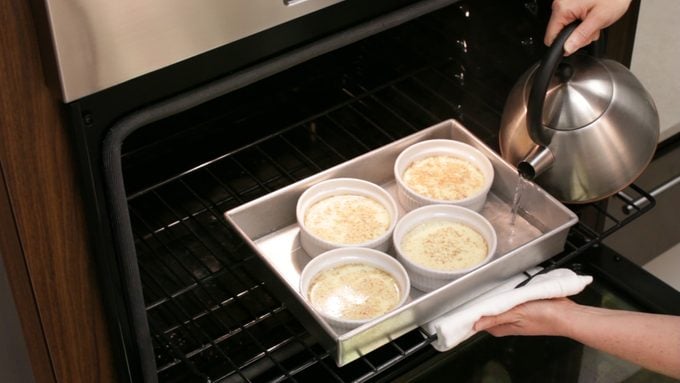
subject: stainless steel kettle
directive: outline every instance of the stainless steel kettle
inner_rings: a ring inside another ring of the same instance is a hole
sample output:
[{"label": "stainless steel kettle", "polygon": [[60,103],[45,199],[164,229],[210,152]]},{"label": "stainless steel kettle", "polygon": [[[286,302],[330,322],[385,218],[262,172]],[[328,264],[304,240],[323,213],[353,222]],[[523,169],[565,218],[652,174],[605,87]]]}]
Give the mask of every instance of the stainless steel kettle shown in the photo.
[{"label": "stainless steel kettle", "polygon": [[523,74],[511,91],[505,105],[501,121],[500,148],[502,157],[518,167],[518,171],[524,178],[532,179],[558,199],[567,203],[587,203],[607,197],[629,185],[640,175],[653,156],[659,135],[659,118],[654,102],[637,78],[625,67],[617,62],[579,54],[564,58],[563,45],[577,24],[571,24],[563,29],[543,59]]}]

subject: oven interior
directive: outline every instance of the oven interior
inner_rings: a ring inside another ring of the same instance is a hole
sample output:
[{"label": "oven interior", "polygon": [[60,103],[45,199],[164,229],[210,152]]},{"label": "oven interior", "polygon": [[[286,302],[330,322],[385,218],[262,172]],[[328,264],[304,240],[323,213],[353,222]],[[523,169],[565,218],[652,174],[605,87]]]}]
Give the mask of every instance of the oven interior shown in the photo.
[{"label": "oven interior", "polygon": [[[158,380],[163,382],[318,381],[362,381],[379,379],[409,360],[429,351],[431,336],[417,329],[339,369],[327,350],[320,346],[276,295],[275,288],[262,282],[263,264],[224,219],[223,212],[446,119],[455,118],[492,148],[497,149],[497,130],[506,95],[520,74],[541,56],[544,50],[542,40],[548,9],[544,1],[504,2],[483,0],[460,2],[308,61],[197,106],[146,125],[124,139],[121,154],[126,197]],[[565,252],[551,261],[553,265],[571,260],[644,211],[639,208],[631,213],[612,216],[601,204],[573,207],[582,221],[571,231]],[[633,186],[626,193],[636,198],[647,193]]]}]

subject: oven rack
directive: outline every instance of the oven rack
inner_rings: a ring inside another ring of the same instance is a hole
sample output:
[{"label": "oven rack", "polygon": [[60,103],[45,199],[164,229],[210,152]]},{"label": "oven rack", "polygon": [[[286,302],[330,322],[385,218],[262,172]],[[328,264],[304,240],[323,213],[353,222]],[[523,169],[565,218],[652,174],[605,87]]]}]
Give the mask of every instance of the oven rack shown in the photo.
[{"label": "oven rack", "polygon": [[[426,104],[433,100],[421,96],[429,91],[432,98],[444,99],[422,83],[422,76],[432,75],[427,69],[397,80],[316,116],[147,189],[129,196],[128,201],[144,289],[144,294],[160,381],[322,381],[359,382],[377,379],[392,366],[422,351],[432,342],[432,336],[417,329],[344,367],[338,369],[329,353],[317,344],[283,304],[278,301],[258,276],[264,266],[222,217],[225,211],[371,149],[416,131],[418,111],[432,119],[440,118],[414,101],[413,92]],[[550,268],[564,264],[653,207],[653,197],[633,184],[625,192],[616,195],[608,202],[573,207],[581,220],[570,232],[564,252],[544,265]],[[457,105],[450,105],[449,113],[458,117],[489,141],[496,138],[476,123],[475,115],[465,114]],[[373,121],[367,110],[390,111],[401,124],[400,130],[392,125],[389,131]],[[634,207],[632,212],[610,207],[618,204],[625,206],[642,196],[651,202],[643,207]],[[488,110],[481,104],[468,110]],[[353,127],[342,122],[351,120]],[[401,103],[409,104],[405,111]]]},{"label": "oven rack", "polygon": [[[132,137],[123,154],[128,205],[159,382],[317,382],[356,382],[385,380],[395,366],[431,351],[433,336],[417,329],[339,369],[328,351],[320,346],[263,281],[264,265],[224,219],[223,212],[441,121],[455,117],[490,147],[497,149],[497,128],[505,95],[514,80],[533,58],[500,61],[484,52],[512,53],[508,47],[527,36],[524,31],[503,41],[492,30],[493,38],[484,38],[485,28],[473,31],[488,50],[478,51],[455,45],[466,40],[443,27],[460,9],[453,8],[383,35],[379,40],[369,39],[349,48],[351,54],[322,57],[303,68],[288,82],[275,78],[266,80],[271,88],[297,86],[299,73],[316,75],[314,68],[322,66],[325,72],[341,67],[336,78],[319,77],[308,82],[337,84],[333,91],[321,94],[290,91],[291,99],[271,99],[286,104],[279,109],[260,105],[230,111],[190,128],[192,137],[207,137],[200,143],[188,142],[181,133],[168,134],[170,122],[160,121],[164,139],[138,145]],[[634,185],[604,202],[572,207],[580,221],[569,233],[564,252],[545,263],[546,268],[562,266],[654,206],[653,197]],[[173,168],[172,157],[147,157],[153,150],[180,152],[193,145],[195,153],[180,156],[200,158],[204,150],[210,158],[169,175],[161,173]],[[238,140],[234,133],[212,136],[214,131],[225,131],[224,126],[245,135],[270,124],[270,128],[213,156],[212,149],[223,139],[225,147]],[[155,161],[160,162],[158,176],[146,170],[137,175],[133,168],[147,169]],[[323,98],[333,99],[333,105],[309,111],[307,105],[320,105]],[[248,92],[225,97],[227,105],[246,97]],[[625,209],[631,201],[645,197],[650,203]],[[298,107],[303,118],[295,119],[289,111]],[[494,3],[489,12],[506,12]],[[455,52],[441,52],[443,46],[448,46]],[[175,118],[180,124],[189,118]],[[514,53],[526,57],[527,51]],[[431,41],[430,47],[419,42]]]},{"label": "oven rack", "polygon": [[[162,287],[164,283],[156,278],[144,260],[140,262],[145,283],[145,297],[153,302],[147,306],[155,345],[160,380],[165,381],[164,377],[172,377],[171,381],[276,381],[318,381],[361,382],[379,378],[382,372],[409,357],[423,351],[434,338],[419,328],[342,368],[335,366],[332,355],[318,345],[289,312],[256,277],[259,259],[245,246],[232,250],[249,254],[234,260],[223,259],[219,253],[212,254],[222,262],[214,272],[208,258],[192,250],[186,259],[169,245],[165,247],[178,265],[193,265],[182,267],[186,273],[196,273],[196,265],[205,269],[205,275],[195,278],[183,288],[170,292]],[[633,184],[627,193],[647,198],[652,202],[631,214],[622,213],[623,217],[616,216],[599,204],[582,207],[578,212],[582,217],[591,214],[592,209],[606,218],[600,230],[580,221],[570,232],[564,252],[547,263],[546,267],[561,266],[599,242],[653,206],[653,198]],[[165,229],[169,230],[178,225],[190,232],[208,231],[197,215],[181,217],[178,223]],[[148,242],[165,235],[159,232],[139,241],[152,248]],[[213,246],[197,235],[196,239],[206,249]],[[619,194],[615,197],[624,206],[629,200]],[[181,246],[186,250],[199,244],[188,242]],[[172,271],[172,275],[181,280],[180,272]],[[189,344],[192,339],[203,339],[195,344]],[[216,327],[224,333],[211,333]],[[240,288],[232,290],[235,281]]]}]

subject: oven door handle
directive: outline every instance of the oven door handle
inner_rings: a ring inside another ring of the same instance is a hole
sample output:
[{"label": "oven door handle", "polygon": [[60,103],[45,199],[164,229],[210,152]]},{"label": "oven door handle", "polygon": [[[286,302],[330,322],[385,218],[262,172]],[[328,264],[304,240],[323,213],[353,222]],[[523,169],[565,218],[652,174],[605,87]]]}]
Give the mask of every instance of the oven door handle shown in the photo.
[{"label": "oven door handle", "polygon": [[[631,212],[634,209],[639,208],[643,206],[649,202],[647,198],[643,196],[638,198],[634,200],[629,196],[623,192],[619,192],[619,195],[629,202],[628,204],[623,207],[623,209],[626,214]],[[678,175],[670,179],[654,188],[649,194],[655,198],[670,189],[674,186],[680,183],[680,173]]]}]

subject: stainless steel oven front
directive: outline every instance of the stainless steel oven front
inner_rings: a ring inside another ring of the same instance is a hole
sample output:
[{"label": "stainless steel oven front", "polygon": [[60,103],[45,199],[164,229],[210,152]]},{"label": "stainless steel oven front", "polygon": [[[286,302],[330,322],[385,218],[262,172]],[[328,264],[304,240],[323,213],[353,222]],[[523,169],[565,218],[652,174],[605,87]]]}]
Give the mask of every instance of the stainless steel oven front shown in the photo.
[{"label": "stainless steel oven front", "polygon": [[199,4],[177,0],[168,1],[156,0],[140,2],[128,0],[114,2],[100,1],[71,1],[47,0],[46,2],[64,100],[69,102],[225,45],[330,6],[343,0],[234,0],[226,1],[214,0],[204,1]]}]

